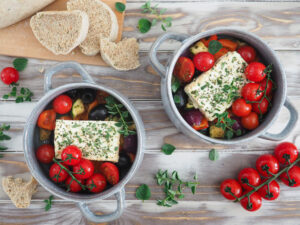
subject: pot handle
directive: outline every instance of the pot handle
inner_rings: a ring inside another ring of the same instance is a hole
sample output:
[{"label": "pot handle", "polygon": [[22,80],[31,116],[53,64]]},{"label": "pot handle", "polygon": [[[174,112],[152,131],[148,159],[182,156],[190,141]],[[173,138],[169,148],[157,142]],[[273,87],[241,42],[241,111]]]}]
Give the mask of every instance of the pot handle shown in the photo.
[{"label": "pot handle", "polygon": [[124,210],[125,206],[125,191],[123,187],[119,192],[115,194],[115,196],[117,200],[117,206],[116,210],[112,213],[104,215],[95,215],[88,207],[86,203],[82,202],[77,203],[77,205],[82,213],[86,218],[88,220],[95,223],[101,223],[110,222],[115,220],[119,218],[122,214]]},{"label": "pot handle", "polygon": [[182,42],[186,39],[190,37],[190,36],[186,34],[174,33],[170,33],[172,32],[161,35],[156,41],[155,41],[151,47],[149,55],[150,61],[151,66],[155,69],[155,71],[159,73],[163,78],[165,77],[166,69],[159,61],[157,57],[157,50],[164,41],[168,39],[173,39]]},{"label": "pot handle", "polygon": [[95,83],[91,77],[88,73],[79,63],[71,61],[67,62],[65,62],[59,63],[50,68],[46,70],[44,77],[44,89],[45,93],[46,93],[52,89],[52,79],[53,75],[60,71],[64,69],[69,68],[76,70],[81,76],[83,81],[87,83]]},{"label": "pot handle", "polygon": [[267,132],[259,137],[265,139],[269,140],[278,141],[282,140],[287,137],[294,128],[296,125],[298,118],[298,113],[296,109],[287,98],[284,104],[284,105],[288,110],[290,113],[290,117],[289,121],[284,129],[278,134],[273,134]]}]

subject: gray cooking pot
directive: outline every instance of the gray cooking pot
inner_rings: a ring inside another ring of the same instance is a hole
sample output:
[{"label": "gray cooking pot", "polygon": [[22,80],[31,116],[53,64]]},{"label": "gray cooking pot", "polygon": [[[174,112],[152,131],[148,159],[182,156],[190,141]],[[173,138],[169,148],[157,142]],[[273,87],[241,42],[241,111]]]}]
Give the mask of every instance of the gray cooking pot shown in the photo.
[{"label": "gray cooking pot", "polygon": [[[195,139],[203,139],[208,142],[220,144],[235,144],[250,140],[259,137],[270,140],[274,140],[278,141],[286,138],[295,126],[298,119],[298,114],[296,110],[286,97],[286,88],[287,90],[286,77],[282,66],[280,63],[278,58],[273,50],[262,40],[259,37],[248,32],[234,29],[222,28],[214,29],[191,36],[185,34],[173,33],[167,33],[159,37],[152,46],[149,55],[150,59],[150,63],[155,70],[161,75],[161,92],[163,104],[166,112],[173,123],[181,132]],[[240,137],[235,138],[231,140],[225,140],[215,139],[200,133],[193,129],[181,116],[175,105],[171,89],[171,80],[174,67],[179,57],[187,52],[190,46],[201,39],[213,35],[213,34],[224,35],[239,39],[248,43],[256,49],[263,60],[265,64],[273,64],[273,79],[275,80],[277,87],[273,97],[272,107],[265,119],[256,129]],[[173,39],[182,43],[179,49],[174,52],[173,56],[168,62],[167,66],[163,66],[159,61],[157,57],[157,50],[162,43],[168,39]],[[277,118],[283,105],[286,107],[290,113],[290,118],[284,129],[279,134],[271,134],[267,132]]]},{"label": "gray cooking pot", "polygon": [[[141,163],[143,157],[145,138],[144,128],[143,123],[138,113],[128,99],[118,92],[101,84],[96,84],[91,77],[80,64],[73,62],[65,62],[57,64],[48,70],[46,70],[44,84],[45,94],[36,105],[29,117],[25,126],[23,138],[23,145],[27,164],[32,174],[39,183],[47,190],[53,194],[67,200],[77,202],[77,204],[83,214],[88,220],[98,223],[100,223],[112,221],[120,217],[125,207],[125,195],[124,186],[134,175]],[[91,88],[105,91],[120,101],[127,109],[131,115],[136,125],[138,145],[136,157],[130,169],[125,177],[116,185],[101,193],[95,194],[83,194],[66,192],[65,190],[59,187],[48,178],[47,174],[44,174],[40,165],[36,158],[35,153],[37,146],[38,133],[36,125],[39,115],[52,100],[59,95],[69,90],[79,88]],[[82,77],[84,83],[73,83],[64,85],[54,89],[52,89],[52,84],[51,80],[53,75],[66,68],[71,68],[77,71]],[[110,196],[115,195],[117,202],[117,208],[113,213],[105,215],[96,215],[88,208],[87,203],[110,197]]]}]

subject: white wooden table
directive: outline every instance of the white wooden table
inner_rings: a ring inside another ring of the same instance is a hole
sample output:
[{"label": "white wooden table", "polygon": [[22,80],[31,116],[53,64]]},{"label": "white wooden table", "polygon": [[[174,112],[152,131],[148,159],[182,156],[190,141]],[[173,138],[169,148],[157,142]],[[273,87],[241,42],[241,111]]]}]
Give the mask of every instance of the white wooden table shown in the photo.
[{"label": "white wooden table", "polygon": [[[233,146],[215,146],[202,142],[196,142],[179,133],[165,114],[160,97],[160,78],[148,64],[148,52],[152,43],[162,32],[159,26],[152,28],[150,32],[146,34],[139,33],[136,28],[137,22],[142,15],[139,8],[144,2],[140,0],[130,0],[127,4],[124,33],[124,37],[137,37],[141,45],[141,67],[135,71],[119,72],[107,67],[84,66],[97,82],[117,89],[131,99],[143,118],[147,135],[145,157],[139,170],[126,186],[126,203],[127,207],[122,218],[109,224],[171,224],[215,224],[230,225],[253,224],[300,224],[300,188],[291,188],[281,185],[281,193],[278,200],[271,202],[263,201],[263,206],[258,212],[250,213],[242,209],[238,203],[233,203],[224,199],[219,192],[219,185],[222,180],[229,177],[236,177],[239,170],[245,167],[253,166],[258,155],[265,153],[271,153],[276,143],[258,138],[251,142]],[[257,2],[253,1],[245,2],[214,1],[204,2],[200,0],[160,0],[160,7],[168,8],[168,14],[174,18],[173,25],[169,31],[193,34],[212,28],[222,26],[240,28],[247,30],[256,34],[266,41],[276,52],[285,68],[288,84],[288,95],[294,105],[300,110],[300,2]],[[21,73],[20,81],[23,85],[32,89],[35,95],[32,103],[17,104],[12,101],[6,101],[0,98],[0,124],[7,123],[11,125],[10,135],[13,139],[5,143],[9,148],[0,161],[0,177],[24,173],[29,173],[24,158],[22,143],[23,128],[27,118],[36,103],[43,96],[43,75],[40,71],[48,68],[57,62],[30,59],[27,69]],[[43,200],[49,197],[49,193],[39,186],[38,191],[34,196],[31,205],[28,209],[16,209],[0,188],[0,224],[80,224],[89,223],[82,216],[78,209],[73,203],[55,197],[51,211],[45,212]],[[186,197],[177,205],[170,208],[156,206],[156,199],[163,196],[162,190],[157,186],[153,177],[158,169],[176,169],[182,177],[191,178],[196,171],[201,183],[197,190],[197,194],[193,195],[186,191]],[[143,203],[135,198],[135,190],[142,183],[146,183],[151,187],[152,193],[151,199]],[[110,212],[115,206],[115,200],[112,198],[91,204],[91,208],[100,213]],[[173,50],[179,46],[177,42],[171,41],[166,43],[161,47],[159,58],[165,62],[171,55]],[[276,122],[271,128],[271,132],[279,132],[290,116],[284,108]],[[81,80],[77,75],[60,75],[55,76],[54,86]],[[164,142],[171,143],[177,147],[176,151],[169,157],[160,152],[160,148]],[[208,159],[208,153],[211,148],[217,148],[220,154],[220,159],[214,163]],[[300,126],[296,128],[286,140],[295,142],[299,147],[300,141],[297,137],[300,132]],[[0,56],[0,69],[7,66],[11,65],[13,58],[5,56]],[[10,90],[1,83],[0,88],[0,97]]]}]

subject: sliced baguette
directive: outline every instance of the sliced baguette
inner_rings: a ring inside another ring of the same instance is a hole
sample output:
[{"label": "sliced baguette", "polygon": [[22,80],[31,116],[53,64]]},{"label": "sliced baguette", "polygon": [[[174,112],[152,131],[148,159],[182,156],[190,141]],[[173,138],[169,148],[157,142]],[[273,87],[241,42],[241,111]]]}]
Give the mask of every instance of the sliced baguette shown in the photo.
[{"label": "sliced baguette", "polygon": [[89,22],[88,16],[85,12],[77,10],[72,11],[52,11],[40,12],[31,18],[30,23],[31,28],[35,36],[42,45],[56,55],[63,54],[61,55],[66,55],[72,51],[76,47],[86,38],[88,32]]},{"label": "sliced baguette", "polygon": [[107,38],[111,41],[115,41],[117,39],[118,31],[118,24],[116,16],[109,6],[99,0],[69,0],[67,3],[67,10],[81,10],[87,13],[89,18],[89,22],[90,24],[88,33],[87,37],[80,45],[81,51],[85,54],[90,56],[95,55],[99,53],[100,45],[99,47],[100,41],[100,35]]},{"label": "sliced baguette", "polygon": [[135,69],[140,66],[139,57],[139,45],[136,39],[134,38],[126,38],[121,41],[117,43],[112,42],[107,38],[101,38],[100,41],[100,51],[102,59],[108,64],[117,70],[124,71],[131,70]]}]

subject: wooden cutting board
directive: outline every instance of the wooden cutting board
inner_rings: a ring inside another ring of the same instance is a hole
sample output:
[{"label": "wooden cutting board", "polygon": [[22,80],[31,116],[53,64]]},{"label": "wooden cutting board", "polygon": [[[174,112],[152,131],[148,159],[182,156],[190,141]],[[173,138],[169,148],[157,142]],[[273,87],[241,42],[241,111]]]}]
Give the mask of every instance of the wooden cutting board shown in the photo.
[{"label": "wooden cutting board", "polygon": [[[74,51],[67,55],[55,55],[40,44],[34,36],[29,25],[30,18],[26,19],[6,28],[0,29],[0,54],[18,57],[35,58],[52,60],[61,61],[68,61],[70,60],[85,64],[100,65],[106,65],[101,58],[99,54],[95,56],[87,56],[81,53],[81,52],[78,46]],[[118,21],[119,27],[119,32],[117,41],[121,40],[122,34],[124,17],[124,13],[121,13],[115,10],[115,2],[121,2],[126,3],[126,0],[101,0],[111,7],[116,15]],[[66,4],[67,0],[56,0],[56,1],[41,11],[66,10]]]}]

